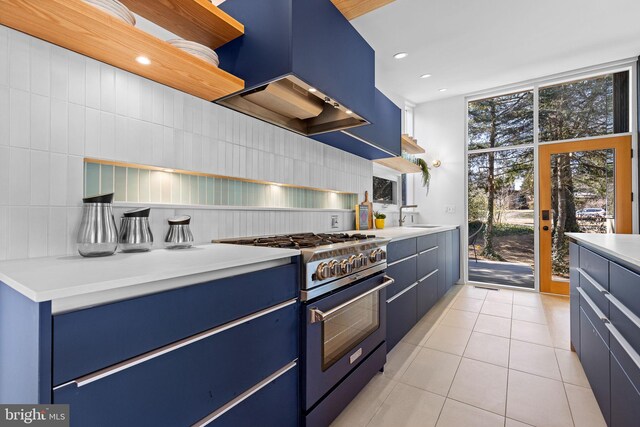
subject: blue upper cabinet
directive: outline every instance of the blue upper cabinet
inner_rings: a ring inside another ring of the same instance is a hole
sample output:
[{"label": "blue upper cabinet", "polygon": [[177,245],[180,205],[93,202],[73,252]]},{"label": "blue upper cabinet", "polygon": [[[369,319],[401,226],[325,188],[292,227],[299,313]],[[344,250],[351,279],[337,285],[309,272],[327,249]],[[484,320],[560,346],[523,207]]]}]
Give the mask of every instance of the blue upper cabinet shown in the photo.
[{"label": "blue upper cabinet", "polygon": [[341,131],[317,135],[312,138],[324,143],[368,159],[376,159],[392,157],[401,155],[401,110],[379,90],[375,89],[375,114],[372,124]]},{"label": "blue upper cabinet", "polygon": [[303,135],[312,135],[352,128],[370,123],[376,115],[374,51],[333,4],[328,0],[227,0],[219,7],[245,25],[245,35],[217,49],[222,68],[245,80],[246,90],[216,101],[220,104]]}]

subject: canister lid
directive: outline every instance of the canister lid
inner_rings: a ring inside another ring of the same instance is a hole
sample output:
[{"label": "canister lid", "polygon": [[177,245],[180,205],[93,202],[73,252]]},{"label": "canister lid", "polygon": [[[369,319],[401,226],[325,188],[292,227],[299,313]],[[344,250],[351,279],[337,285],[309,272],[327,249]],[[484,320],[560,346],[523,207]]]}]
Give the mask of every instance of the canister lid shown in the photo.
[{"label": "canister lid", "polygon": [[189,225],[190,223],[191,217],[188,215],[183,215],[185,216],[180,216],[168,219],[168,223],[171,225]]},{"label": "canister lid", "polygon": [[99,203],[110,204],[113,202],[114,192],[110,193],[102,194],[85,198],[83,198],[83,203]]},{"label": "canister lid", "polygon": [[127,211],[122,215],[125,217],[149,217],[151,207],[146,207],[144,208],[139,208]]}]

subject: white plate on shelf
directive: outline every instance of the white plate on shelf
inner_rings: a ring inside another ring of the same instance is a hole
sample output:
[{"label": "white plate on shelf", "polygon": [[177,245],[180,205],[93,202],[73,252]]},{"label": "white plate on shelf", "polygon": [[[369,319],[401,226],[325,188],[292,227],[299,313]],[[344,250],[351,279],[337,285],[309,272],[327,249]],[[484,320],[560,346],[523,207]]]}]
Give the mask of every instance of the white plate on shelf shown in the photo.
[{"label": "white plate on shelf", "polygon": [[219,66],[219,59],[217,54],[211,49],[201,44],[194,42],[182,39],[173,39],[166,41],[170,44],[192,55],[196,56],[205,61],[210,63],[215,66]]},{"label": "white plate on shelf", "polygon": [[135,17],[129,10],[129,9],[117,0],[84,0],[85,2],[90,4],[95,7],[100,9],[109,14],[135,27],[136,22]]}]

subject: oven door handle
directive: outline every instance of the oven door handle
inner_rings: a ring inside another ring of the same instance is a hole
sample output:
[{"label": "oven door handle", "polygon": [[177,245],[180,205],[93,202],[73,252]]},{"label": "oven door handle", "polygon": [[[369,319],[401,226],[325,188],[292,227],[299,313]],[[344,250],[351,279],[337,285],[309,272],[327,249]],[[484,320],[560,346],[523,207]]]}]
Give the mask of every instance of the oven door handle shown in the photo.
[{"label": "oven door handle", "polygon": [[392,284],[396,281],[394,279],[386,275],[385,274],[384,279],[385,279],[383,283],[370,290],[335,307],[328,311],[324,312],[314,307],[310,309],[310,323],[322,322],[328,317],[336,312],[357,301]]}]

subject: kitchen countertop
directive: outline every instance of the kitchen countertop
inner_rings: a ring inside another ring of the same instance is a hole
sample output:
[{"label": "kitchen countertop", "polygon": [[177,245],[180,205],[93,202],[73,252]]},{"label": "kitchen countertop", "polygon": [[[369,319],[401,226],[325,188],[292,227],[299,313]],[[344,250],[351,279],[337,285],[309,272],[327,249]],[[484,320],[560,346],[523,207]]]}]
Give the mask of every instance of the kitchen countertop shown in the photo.
[{"label": "kitchen countertop", "polygon": [[626,234],[601,234],[579,233],[567,233],[566,235],[582,244],[586,247],[590,248],[632,265],[636,267],[640,268],[640,235]]},{"label": "kitchen countertop", "polygon": [[111,256],[96,258],[84,258],[80,256],[68,256],[25,259],[0,262],[0,281],[36,302],[53,301],[52,312],[59,312],[135,296],[147,294],[272,267],[289,263],[291,258],[300,254],[298,250],[217,244],[208,244],[180,250],[159,249],[144,253],[117,253]]},{"label": "kitchen countertop", "polygon": [[[431,225],[434,228],[424,228],[407,226],[399,227],[391,227],[382,229],[362,230],[352,230],[347,233],[353,233],[374,234],[376,237],[391,238],[391,241],[395,241],[415,237],[452,230],[458,228],[458,226],[448,225]],[[424,224],[429,225],[431,224]]]}]

